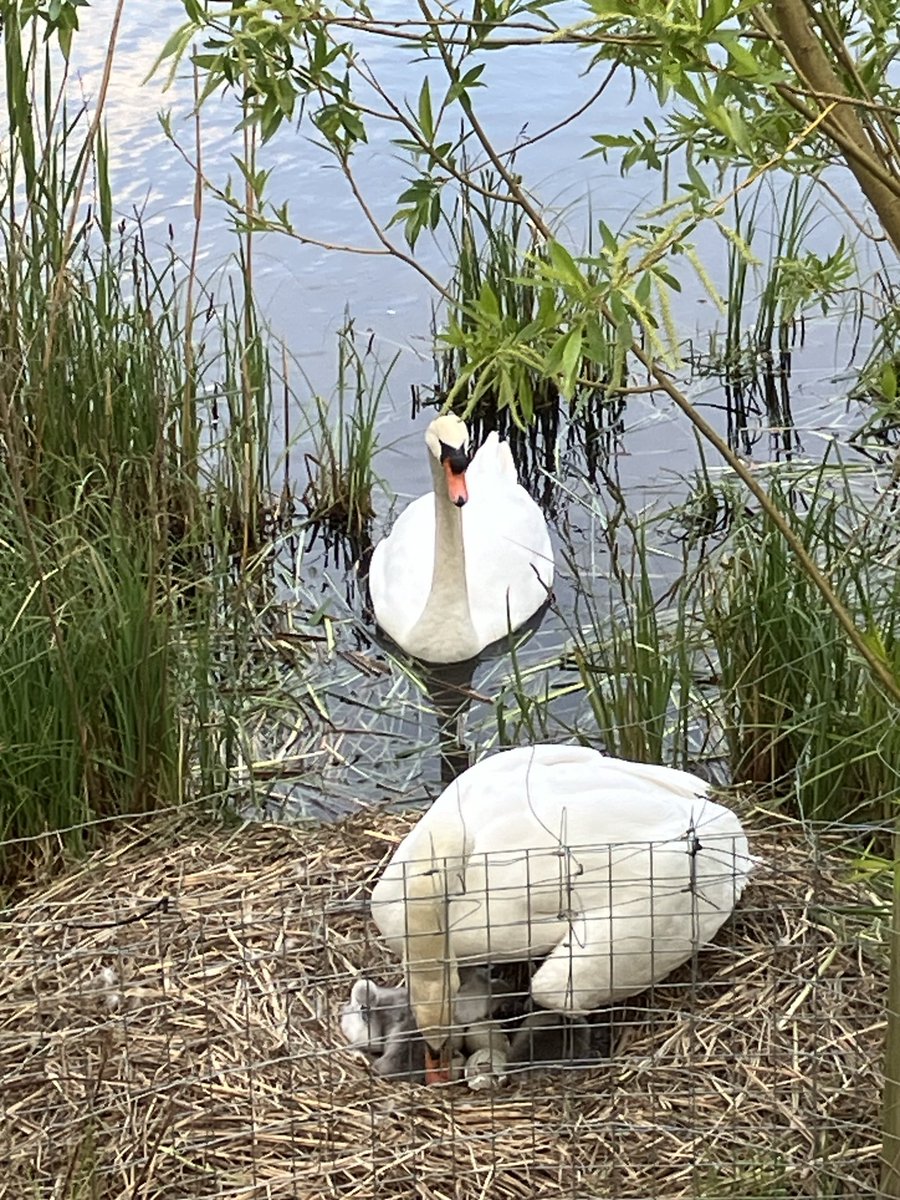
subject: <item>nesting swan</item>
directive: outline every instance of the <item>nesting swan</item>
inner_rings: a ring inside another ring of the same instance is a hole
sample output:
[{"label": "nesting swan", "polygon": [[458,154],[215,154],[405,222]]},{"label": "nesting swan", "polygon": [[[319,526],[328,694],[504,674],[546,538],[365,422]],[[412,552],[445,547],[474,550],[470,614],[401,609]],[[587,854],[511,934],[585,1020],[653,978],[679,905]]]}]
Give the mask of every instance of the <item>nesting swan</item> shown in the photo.
[{"label": "nesting swan", "polygon": [[640,992],[689,959],[727,920],[745,885],[751,862],[746,838],[737,816],[711,798],[706,783],[680,770],[610,759],[589,748],[542,744],[500,752],[469,769],[450,785],[400,844],[372,892],[371,915],[391,948],[404,962],[411,1006],[426,1044],[426,1078],[432,1082],[448,1078],[460,968],[472,964],[545,958],[531,980],[531,998],[538,1007],[567,1015],[587,1013]]},{"label": "nesting swan", "polygon": [[546,521],[540,509],[519,483],[509,446],[492,433],[470,461],[467,426],[457,416],[443,415],[431,422],[425,437],[433,480],[433,492],[415,499],[399,516],[389,536],[376,545],[369,571],[370,595],[378,624],[406,653],[432,663],[465,662],[521,625],[546,602],[553,579],[552,551]]}]

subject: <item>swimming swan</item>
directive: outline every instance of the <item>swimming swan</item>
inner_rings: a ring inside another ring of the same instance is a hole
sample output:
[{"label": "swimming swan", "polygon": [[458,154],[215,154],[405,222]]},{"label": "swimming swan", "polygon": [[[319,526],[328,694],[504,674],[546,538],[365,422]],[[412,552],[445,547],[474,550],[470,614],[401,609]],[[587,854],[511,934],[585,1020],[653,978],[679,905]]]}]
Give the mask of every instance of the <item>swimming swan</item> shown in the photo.
[{"label": "swimming swan", "polygon": [[431,422],[425,436],[434,492],[417,498],[400,514],[389,536],[376,545],[369,571],[370,595],[378,624],[406,653],[431,663],[464,662],[521,625],[546,602],[553,579],[553,557],[546,521],[538,505],[519,484],[509,446],[492,433],[470,461],[466,424],[454,415],[442,415]]},{"label": "swimming swan", "polygon": [[371,915],[392,950],[404,961],[412,1008],[426,1043],[426,1080],[433,1083],[448,1078],[448,1058],[460,965],[546,957],[531,979],[531,999],[538,1007],[567,1015],[584,1014],[640,992],[690,958],[725,923],[745,885],[752,860],[741,824],[732,812],[711,799],[706,782],[679,770],[612,759],[584,746],[538,745],[503,751],[474,765],[445,789],[396,850],[372,892]]}]

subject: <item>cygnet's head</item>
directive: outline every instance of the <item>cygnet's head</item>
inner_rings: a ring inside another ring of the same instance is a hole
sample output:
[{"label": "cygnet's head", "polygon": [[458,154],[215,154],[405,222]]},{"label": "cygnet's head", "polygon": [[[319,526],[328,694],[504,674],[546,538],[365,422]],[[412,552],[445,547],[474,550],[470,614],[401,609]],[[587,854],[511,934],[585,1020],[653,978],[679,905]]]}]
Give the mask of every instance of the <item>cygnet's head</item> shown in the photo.
[{"label": "cygnet's head", "polygon": [[446,414],[438,417],[430,424],[426,433],[426,445],[436,461],[443,467],[450,500],[458,507],[462,507],[468,499],[465,473],[470,461],[468,447],[469,435],[465,423],[458,417],[452,414]]},{"label": "cygnet's head", "polygon": [[425,1064],[425,1044],[417,1028],[406,988],[381,986],[369,979],[358,979],[353,985],[350,1002],[343,1007],[340,1020],[341,1031],[352,1048],[361,1051],[370,1059],[374,1073],[385,1077],[423,1080]]}]

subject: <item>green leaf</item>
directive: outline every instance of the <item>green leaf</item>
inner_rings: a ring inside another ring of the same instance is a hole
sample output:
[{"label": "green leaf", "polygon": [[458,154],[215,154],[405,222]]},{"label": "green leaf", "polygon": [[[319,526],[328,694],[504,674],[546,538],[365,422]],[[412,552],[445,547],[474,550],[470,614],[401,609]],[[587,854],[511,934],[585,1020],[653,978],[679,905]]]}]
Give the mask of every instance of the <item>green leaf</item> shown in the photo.
[{"label": "green leaf", "polygon": [[97,176],[99,187],[99,201],[100,225],[103,238],[108,244],[111,240],[112,226],[112,201],[109,176],[108,141],[105,129],[101,128],[98,132],[97,147]]},{"label": "green leaf", "polygon": [[731,7],[731,0],[706,0],[705,9],[700,26],[700,32],[705,37],[718,27],[729,14]]},{"label": "green leaf", "polygon": [[65,27],[60,25],[58,29],[58,41],[62,55],[68,63],[70,56],[73,31],[72,27]]},{"label": "green leaf", "polygon": [[479,81],[480,77],[484,70],[485,63],[472,68],[463,76],[452,84],[448,90],[445,103],[449,105],[471,88],[478,86],[484,86]]},{"label": "green leaf", "polygon": [[728,51],[730,63],[736,75],[744,79],[756,79],[761,73],[761,67],[754,53],[735,38],[722,39]]},{"label": "green leaf", "polygon": [[862,637],[867,646],[874,656],[884,663],[888,661],[885,642],[881,632],[877,627],[871,626],[865,631],[862,631]]},{"label": "green leaf", "polygon": [[551,263],[563,281],[574,287],[580,288],[583,282],[583,277],[575,260],[566,248],[557,241],[553,240],[548,243],[547,248]]},{"label": "green leaf", "polygon": [[478,304],[479,309],[495,322],[500,320],[500,308],[498,298],[494,290],[487,280],[482,285],[479,293]]},{"label": "green leaf", "polygon": [[192,23],[186,23],[174,31],[165,43],[144,80],[145,84],[152,77],[163,61],[169,58],[173,59],[165,84],[166,89],[170,86],[179,63],[196,30]]},{"label": "green leaf", "polygon": [[643,308],[646,308],[650,301],[651,297],[651,275],[649,271],[643,274],[637,284],[634,294],[636,302]]},{"label": "green leaf", "polygon": [[617,254],[619,249],[618,240],[604,221],[598,220],[598,231],[600,234],[604,249],[613,257]]},{"label": "green leaf", "polygon": [[430,94],[429,81],[426,77],[422,84],[418,102],[418,116],[420,129],[426,141],[430,144],[434,142],[434,128],[433,115]]},{"label": "green leaf", "polygon": [[885,399],[894,404],[897,397],[897,374],[893,362],[887,360],[882,367],[880,389]]},{"label": "green leaf", "polygon": [[570,331],[566,337],[561,360],[562,371],[561,390],[565,399],[570,399],[574,390],[575,382],[582,358],[582,331],[579,327]]}]

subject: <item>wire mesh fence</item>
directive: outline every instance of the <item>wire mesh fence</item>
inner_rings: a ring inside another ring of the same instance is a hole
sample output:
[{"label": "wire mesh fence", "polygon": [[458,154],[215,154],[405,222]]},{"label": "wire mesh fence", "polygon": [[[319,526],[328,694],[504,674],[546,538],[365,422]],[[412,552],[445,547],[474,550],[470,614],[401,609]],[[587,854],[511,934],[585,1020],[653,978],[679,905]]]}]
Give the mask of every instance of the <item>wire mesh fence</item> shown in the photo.
[{"label": "wire mesh fence", "polygon": [[[0,973],[0,1072],[3,1078],[0,1195],[15,1198],[352,1197],[494,1198],[567,1197],[573,1200],[712,1200],[719,1197],[871,1197],[877,1191],[878,1113],[886,986],[888,902],[875,877],[858,871],[848,833],[818,833],[786,821],[748,822],[755,867],[733,914],[711,941],[653,987],[589,1019],[590,1030],[557,1066],[528,1064],[474,1090],[463,1079],[435,1086],[378,1073],[378,1055],[348,1046],[347,1012],[361,1014],[360,976],[391,989],[404,983],[399,961],[382,945],[369,911],[369,891],[416,815],[371,810],[329,827],[254,825],[223,831],[129,829],[65,876],[30,890],[3,913]],[[527,991],[535,963],[525,964],[496,1017],[507,1046],[529,1021]]]}]

